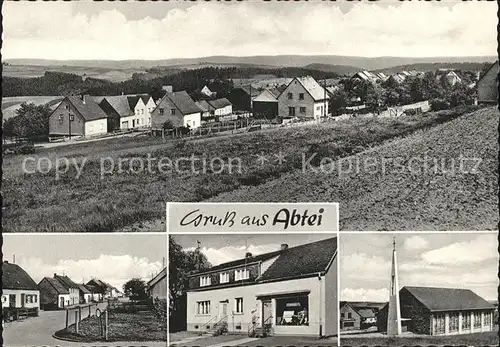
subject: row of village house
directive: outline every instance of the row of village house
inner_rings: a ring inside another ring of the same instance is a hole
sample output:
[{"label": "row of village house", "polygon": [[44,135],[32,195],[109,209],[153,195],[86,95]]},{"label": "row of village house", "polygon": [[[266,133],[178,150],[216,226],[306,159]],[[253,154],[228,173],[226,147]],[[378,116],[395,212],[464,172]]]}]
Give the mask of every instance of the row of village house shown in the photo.
[{"label": "row of village house", "polygon": [[[49,119],[49,134],[51,138],[71,136],[88,136],[101,135],[119,129],[123,130],[140,128],[161,129],[168,120],[174,127],[184,126],[194,130],[204,123],[232,115],[235,109],[251,109],[254,115],[268,118],[291,118],[316,119],[327,116],[329,99],[335,92],[335,86],[323,87],[311,76],[293,78],[287,85],[269,87],[259,92],[251,87],[240,87],[233,90],[228,98],[194,101],[186,91],[173,91],[169,85],[164,87],[166,94],[156,102],[150,95],[129,95],[93,97],[86,95],[65,97],[52,113]],[[498,62],[495,62],[482,78],[476,82],[478,102],[495,103],[497,99]],[[351,77],[371,82],[392,78],[398,83],[410,76],[421,76],[421,72],[405,71],[389,76],[362,70]],[[436,78],[444,77],[448,84],[453,85],[461,82],[461,78],[453,71],[441,70],[436,74]],[[215,93],[205,86],[201,92],[208,97],[214,97]]]},{"label": "row of village house", "polygon": [[[111,298],[116,298],[124,296],[122,292],[110,284],[98,279],[92,279],[84,284],[79,284],[70,279],[68,276],[55,274],[51,277],[45,277],[37,284],[24,269],[22,269],[19,265],[3,261],[2,266],[2,309],[14,311],[21,309],[47,310],[62,309],[76,305],[102,301]],[[148,288],[148,292],[151,298],[166,299],[167,294],[166,283],[166,267],[147,283]]]}]

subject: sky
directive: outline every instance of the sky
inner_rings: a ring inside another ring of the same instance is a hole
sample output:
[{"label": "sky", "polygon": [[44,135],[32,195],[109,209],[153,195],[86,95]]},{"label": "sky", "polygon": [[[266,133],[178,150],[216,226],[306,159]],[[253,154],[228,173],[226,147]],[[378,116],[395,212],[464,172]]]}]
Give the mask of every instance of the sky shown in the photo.
[{"label": "sky", "polygon": [[54,273],[67,275],[76,283],[88,282],[93,276],[111,284],[117,288],[123,291],[123,284],[129,280],[138,277],[146,281],[159,272],[163,266],[163,258],[166,259],[167,247],[167,234],[115,234],[49,234],[37,235],[31,234],[19,235],[3,234],[3,259],[12,262],[15,254],[15,263],[22,267],[37,283],[44,277],[53,277]]},{"label": "sky", "polygon": [[388,301],[389,295],[390,275],[393,237],[396,237],[396,246],[398,262],[399,287],[408,286],[427,286],[470,289],[485,299],[490,300],[497,300],[499,254],[497,250],[497,233],[444,233],[438,234],[380,233],[376,234],[341,234],[339,244],[339,257],[341,300],[350,301],[377,301],[384,302]]},{"label": "sky", "polygon": [[328,238],[335,237],[337,234],[314,234],[251,234],[247,235],[241,234],[220,234],[172,235],[176,242],[182,246],[184,250],[194,250],[197,246],[197,241],[200,241],[201,252],[206,255],[208,260],[212,265],[216,265],[230,261],[244,258],[247,251],[255,255],[266,253],[278,250],[284,242],[290,247],[313,242]]},{"label": "sky", "polygon": [[21,58],[52,59],[105,59],[110,60],[188,58],[216,55],[244,56],[296,54],[305,55],[318,54],[374,57],[379,56],[419,57],[496,55],[497,2],[471,1],[449,2],[396,1],[390,0],[374,2],[320,1],[298,2],[268,2],[247,0],[238,2],[173,1],[143,2],[98,2],[82,1],[20,2],[8,1],[3,3],[3,40],[2,55],[4,59]]}]

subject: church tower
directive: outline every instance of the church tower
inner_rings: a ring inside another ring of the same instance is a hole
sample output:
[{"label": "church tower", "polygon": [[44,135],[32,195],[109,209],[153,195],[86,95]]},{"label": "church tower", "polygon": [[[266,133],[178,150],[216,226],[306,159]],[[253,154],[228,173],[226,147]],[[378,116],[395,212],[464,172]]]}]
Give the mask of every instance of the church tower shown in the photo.
[{"label": "church tower", "polygon": [[395,237],[393,241],[392,262],[391,273],[390,294],[388,306],[387,336],[394,336],[401,335],[402,331],[401,324],[400,301],[399,300],[399,287],[398,280],[397,261],[396,248]]}]

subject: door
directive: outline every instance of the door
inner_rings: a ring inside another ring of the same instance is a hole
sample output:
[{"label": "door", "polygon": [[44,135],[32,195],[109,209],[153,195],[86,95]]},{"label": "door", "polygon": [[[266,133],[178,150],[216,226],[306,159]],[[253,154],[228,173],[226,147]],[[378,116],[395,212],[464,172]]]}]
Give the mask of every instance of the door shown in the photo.
[{"label": "door", "polygon": [[295,117],[295,107],[289,107],[289,117],[293,117],[291,118]]},{"label": "door", "polygon": [[135,126],[135,120],[132,120],[132,128],[136,127]]},{"label": "door", "polygon": [[273,309],[271,300],[263,300],[262,304],[263,306],[262,313],[263,311],[262,323],[265,324],[272,324],[273,322],[273,318],[272,320],[273,314]]},{"label": "door", "polygon": [[228,306],[228,301],[223,301],[219,303],[219,319],[222,319],[227,316],[228,312],[227,310]]},{"label": "door", "polygon": [[9,297],[9,307],[14,308],[16,307],[16,295],[14,294],[10,294]]},{"label": "door", "polygon": [[60,301],[59,306],[60,308],[64,308],[65,306],[65,304],[64,297],[60,297]]},{"label": "door", "polygon": [[25,306],[25,295],[23,292],[21,295],[21,307],[24,308]]}]

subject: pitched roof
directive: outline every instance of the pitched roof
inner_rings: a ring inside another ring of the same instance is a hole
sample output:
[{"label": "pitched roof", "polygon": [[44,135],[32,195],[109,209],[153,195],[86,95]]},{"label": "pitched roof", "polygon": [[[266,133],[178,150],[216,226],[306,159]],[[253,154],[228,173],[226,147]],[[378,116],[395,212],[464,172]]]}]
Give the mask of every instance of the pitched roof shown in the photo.
[{"label": "pitched roof", "polygon": [[92,291],[90,292],[99,293],[104,293],[106,290],[106,286],[100,281],[96,279],[92,279],[86,283],[86,287],[90,289]]},{"label": "pitched roof", "polygon": [[468,289],[443,288],[429,287],[418,287],[405,286],[401,290],[405,289],[426,307],[431,311],[467,310],[468,309],[493,309],[494,305],[479,296],[475,293]]},{"label": "pitched roof", "polygon": [[79,289],[79,285],[72,281],[68,276],[54,275],[54,278],[60,282],[66,289],[72,288],[77,289]]},{"label": "pitched roof", "polygon": [[227,268],[238,267],[247,264],[268,260],[277,257],[277,258],[261,276],[256,281],[270,281],[290,277],[297,277],[321,273],[325,272],[335,256],[337,251],[337,237],[327,239],[271,252],[245,258],[217,265],[210,268],[190,275],[191,276],[222,270]]},{"label": "pitched roof", "polygon": [[96,97],[95,100],[100,103],[104,99],[112,106],[119,115],[123,117],[131,115],[133,112],[130,108],[129,102],[127,96],[121,95],[119,96],[114,96]]},{"label": "pitched roof", "polygon": [[86,121],[88,121],[100,119],[107,118],[107,116],[94,99],[88,96],[84,96],[85,100],[85,104],[79,96],[68,96],[67,98],[72,105],[73,105]]},{"label": "pitched roof", "polygon": [[[309,76],[304,76],[306,77],[298,77],[294,79],[298,81],[311,96],[315,101],[324,100],[328,95],[326,91],[313,77]],[[292,81],[289,83],[293,83],[293,79]]]},{"label": "pitched roof", "polygon": [[169,98],[174,105],[179,109],[182,114],[190,114],[194,113],[201,112],[201,110],[196,104],[186,91],[179,91],[177,92],[167,93],[164,97]]},{"label": "pitched roof", "polygon": [[27,272],[18,265],[9,263],[4,261],[2,264],[2,289],[17,289],[34,290],[38,290],[37,285]]},{"label": "pitched roof", "polygon": [[161,280],[161,279],[166,278],[166,267],[165,267],[153,278],[147,283],[148,288],[152,287],[153,286]]},{"label": "pitched roof", "polygon": [[136,95],[134,96],[127,96],[127,100],[129,105],[129,108],[132,110],[134,110],[138,102],[141,98],[141,97]]},{"label": "pitched roof", "polygon": [[216,109],[220,109],[233,104],[227,99],[225,98],[221,98],[219,99],[211,100],[207,100],[207,101],[210,105]]},{"label": "pitched roof", "polygon": [[361,317],[366,318],[371,318],[376,316],[375,313],[376,312],[372,309],[364,308],[360,309],[356,309],[356,310]]},{"label": "pitched roof", "polygon": [[233,89],[240,89],[246,92],[251,97],[259,95],[260,92],[257,87],[256,87],[252,85],[244,85]]},{"label": "pitched roof", "polygon": [[79,284],[78,286],[81,291],[85,294],[89,294],[92,292],[83,284]]},{"label": "pitched roof", "polygon": [[208,101],[202,100],[200,100],[194,103],[199,107],[201,111],[206,112],[208,112],[210,109],[210,105],[206,102]]},{"label": "pitched roof", "polygon": [[[57,278],[44,277],[45,280],[55,289],[57,293],[62,294],[69,294],[69,289],[64,286],[62,282],[56,279]],[[43,280],[42,278],[42,280],[41,283]]]},{"label": "pitched roof", "polygon": [[277,97],[275,94],[276,90],[271,91],[271,88],[268,88],[261,92],[258,96],[253,99],[254,102],[278,102]]},{"label": "pitched roof", "polygon": [[486,71],[476,83],[477,84],[483,80],[483,79],[490,71],[491,70],[496,66],[498,71],[499,66],[499,62],[497,59],[497,61],[490,65],[490,66]]},{"label": "pitched roof", "polygon": [[318,273],[326,271],[337,251],[337,237],[327,239],[290,248],[282,251],[280,255],[261,276],[259,280],[262,281],[277,279],[287,277],[292,277]]}]

